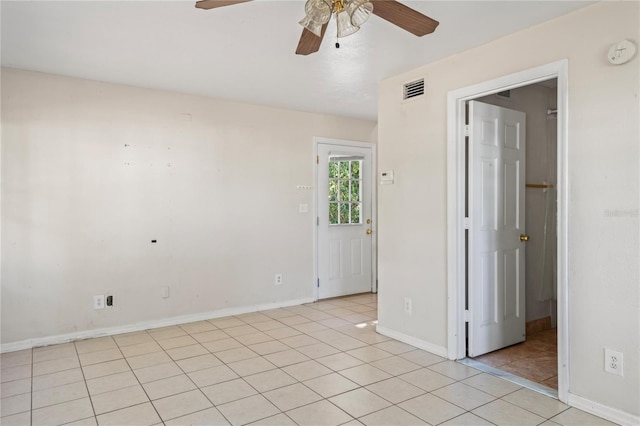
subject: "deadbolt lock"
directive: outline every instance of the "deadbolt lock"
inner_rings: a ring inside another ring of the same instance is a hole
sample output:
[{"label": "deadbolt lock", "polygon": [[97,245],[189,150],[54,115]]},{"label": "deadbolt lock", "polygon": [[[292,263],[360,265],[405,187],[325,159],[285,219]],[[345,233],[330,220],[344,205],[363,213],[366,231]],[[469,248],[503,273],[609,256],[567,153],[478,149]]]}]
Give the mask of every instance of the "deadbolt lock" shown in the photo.
[{"label": "deadbolt lock", "polygon": [[369,224],[371,224],[371,219],[367,219],[366,223]]}]

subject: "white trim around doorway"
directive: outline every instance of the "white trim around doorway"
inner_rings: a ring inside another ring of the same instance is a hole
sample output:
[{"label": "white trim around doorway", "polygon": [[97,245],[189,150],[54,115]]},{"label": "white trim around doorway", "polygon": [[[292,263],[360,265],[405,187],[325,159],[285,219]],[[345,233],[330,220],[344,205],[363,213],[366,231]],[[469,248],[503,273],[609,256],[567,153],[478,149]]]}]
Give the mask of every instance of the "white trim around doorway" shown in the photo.
[{"label": "white trim around doorway", "polygon": [[466,265],[465,242],[465,148],[464,142],[465,114],[465,102],[483,96],[556,78],[557,82],[557,231],[558,242],[557,246],[558,328],[558,397],[560,401],[567,403],[569,394],[568,285],[568,126],[568,62],[566,59],[448,92],[447,104],[447,208],[449,221],[447,225],[448,317],[448,358],[454,360],[466,358],[465,305],[465,279]]},{"label": "white trim around doorway", "polygon": [[372,267],[372,292],[377,293],[377,158],[376,145],[372,143],[343,140],[319,137],[314,137],[313,144],[313,206],[314,220],[313,224],[314,228],[313,236],[314,278],[313,284],[315,301],[319,300],[319,291],[317,285],[317,281],[319,276],[318,267],[318,233],[317,218],[319,217],[318,206],[318,168],[317,166],[318,150],[318,144],[326,144],[350,147],[367,148],[371,150],[371,177],[372,229],[374,232],[372,240],[372,259],[371,263]]}]

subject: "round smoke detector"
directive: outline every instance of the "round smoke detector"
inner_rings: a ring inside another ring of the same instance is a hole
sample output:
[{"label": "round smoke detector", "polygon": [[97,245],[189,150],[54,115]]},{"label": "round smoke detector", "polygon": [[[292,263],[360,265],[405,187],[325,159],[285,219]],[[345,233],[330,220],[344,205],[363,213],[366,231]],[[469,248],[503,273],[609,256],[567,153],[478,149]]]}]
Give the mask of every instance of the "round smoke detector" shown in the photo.
[{"label": "round smoke detector", "polygon": [[624,39],[620,42],[613,45],[610,48],[607,55],[609,63],[616,65],[621,65],[626,63],[630,61],[635,55],[637,51],[636,45],[632,41]]}]

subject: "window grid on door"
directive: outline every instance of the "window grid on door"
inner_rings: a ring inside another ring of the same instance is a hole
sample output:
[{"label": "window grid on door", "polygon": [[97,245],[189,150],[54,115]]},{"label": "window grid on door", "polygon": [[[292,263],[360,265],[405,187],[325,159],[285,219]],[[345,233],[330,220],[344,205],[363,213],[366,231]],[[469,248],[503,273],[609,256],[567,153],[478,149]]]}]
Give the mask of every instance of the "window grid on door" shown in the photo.
[{"label": "window grid on door", "polygon": [[338,225],[361,224],[361,189],[362,185],[361,170],[362,160],[329,160],[329,225]]}]

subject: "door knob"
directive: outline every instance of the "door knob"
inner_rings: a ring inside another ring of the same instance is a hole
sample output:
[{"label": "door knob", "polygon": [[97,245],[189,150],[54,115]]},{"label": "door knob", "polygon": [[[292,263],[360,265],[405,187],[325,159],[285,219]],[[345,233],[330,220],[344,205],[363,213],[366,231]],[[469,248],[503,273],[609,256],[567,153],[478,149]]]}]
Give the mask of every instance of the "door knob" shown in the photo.
[{"label": "door knob", "polygon": [[523,234],[521,234],[520,237],[520,241],[525,241],[525,242],[529,240],[529,235]]},{"label": "door knob", "polygon": [[367,229],[366,232],[367,235],[371,235],[373,233],[372,229]]}]

